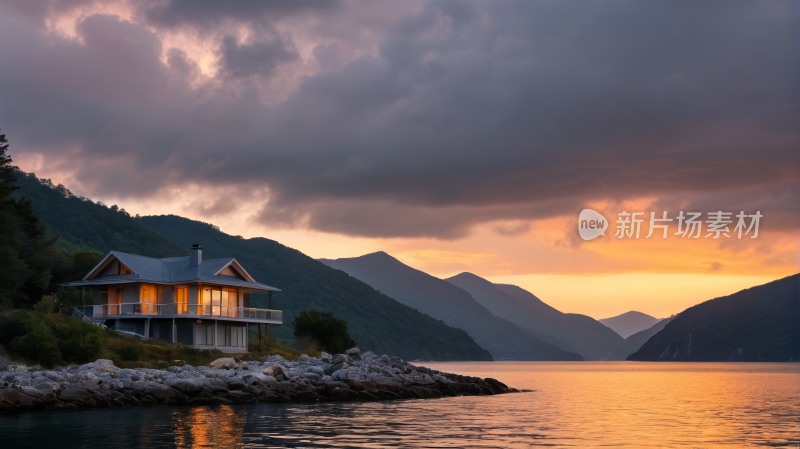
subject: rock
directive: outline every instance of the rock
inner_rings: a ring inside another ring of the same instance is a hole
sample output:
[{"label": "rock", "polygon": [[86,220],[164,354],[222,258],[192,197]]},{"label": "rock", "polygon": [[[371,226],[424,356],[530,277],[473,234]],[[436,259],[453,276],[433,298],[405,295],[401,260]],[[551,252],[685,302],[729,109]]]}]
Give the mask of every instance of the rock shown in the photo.
[{"label": "rock", "polygon": [[59,389],[59,385],[52,382],[40,382],[33,387],[41,392],[46,394],[55,392]]},{"label": "rock", "polygon": [[361,352],[359,348],[355,347],[345,351],[345,354],[355,360],[360,360],[361,356]]},{"label": "rock", "polygon": [[90,372],[89,372],[85,374],[84,378],[85,378],[84,382],[83,382],[85,386],[94,386],[100,383],[100,379],[94,374]]},{"label": "rock", "polygon": [[348,373],[352,375],[358,374],[359,370],[359,368],[355,366],[351,366],[347,368]]},{"label": "rock", "polygon": [[199,380],[193,379],[174,378],[170,378],[165,381],[165,385],[184,393],[189,396],[193,396],[203,391],[203,382]]},{"label": "rock", "polygon": [[324,374],[324,370],[322,367],[316,366],[311,366],[307,368],[306,373],[313,373],[323,377]]},{"label": "rock", "polygon": [[244,388],[246,384],[244,380],[240,377],[237,376],[229,378],[227,382],[227,385],[230,390],[240,390]]},{"label": "rock", "polygon": [[267,368],[262,371],[263,374],[270,376],[276,377],[280,375],[284,374],[284,372],[283,368],[279,365],[274,365],[272,366]]},{"label": "rock", "polygon": [[213,361],[209,364],[212,368],[216,369],[225,368],[229,369],[238,367],[240,365],[231,357],[223,357]]},{"label": "rock", "polygon": [[33,398],[15,389],[12,388],[8,388],[3,391],[3,399],[6,403],[17,406],[29,407],[35,404],[37,401]]},{"label": "rock", "polygon": [[249,382],[255,381],[262,382],[267,382],[274,379],[274,377],[270,376],[257,372],[248,372],[242,375],[242,378]]},{"label": "rock", "polygon": [[243,391],[238,391],[234,390],[229,392],[228,398],[232,401],[237,403],[250,402],[255,401],[255,397],[251,394]]},{"label": "rock", "polygon": [[349,357],[347,355],[343,354],[336,354],[332,359],[331,363],[335,365],[335,364],[344,363],[348,363],[351,361]]},{"label": "rock", "polygon": [[326,352],[322,352],[320,358],[320,360],[326,363],[331,363],[332,361],[332,355]]},{"label": "rock", "polygon": [[361,383],[361,382],[355,379],[347,379],[346,383],[350,389],[357,391],[363,391],[366,389]]},{"label": "rock", "polygon": [[58,396],[59,400],[85,404],[89,405],[94,403],[89,393],[83,390],[70,388],[68,387],[63,390]]},{"label": "rock", "polygon": [[324,369],[324,374],[328,375],[332,375],[333,372],[343,369],[346,369],[349,365],[345,362],[340,362],[335,364],[331,365]]},{"label": "rock", "polygon": [[27,373],[29,368],[25,365],[21,364],[16,364],[14,365],[8,365],[7,370],[8,372],[15,373]]},{"label": "rock", "polygon": [[131,378],[123,378],[118,381],[122,384],[123,388],[129,388],[133,382]]},{"label": "rock", "polygon": [[95,361],[94,366],[95,371],[99,372],[118,373],[120,370],[120,368],[116,367],[111,360],[103,359],[99,359]]},{"label": "rock", "polygon": [[290,379],[294,378],[299,376],[305,372],[305,370],[301,368],[292,368],[285,372],[284,375]]},{"label": "rock", "polygon": [[349,376],[348,371],[341,369],[332,373],[331,378],[335,381],[343,381],[347,380]]},{"label": "rock", "polygon": [[313,383],[317,383],[321,381],[322,376],[318,374],[311,372],[306,372],[300,376],[300,378],[309,380],[309,381]]}]

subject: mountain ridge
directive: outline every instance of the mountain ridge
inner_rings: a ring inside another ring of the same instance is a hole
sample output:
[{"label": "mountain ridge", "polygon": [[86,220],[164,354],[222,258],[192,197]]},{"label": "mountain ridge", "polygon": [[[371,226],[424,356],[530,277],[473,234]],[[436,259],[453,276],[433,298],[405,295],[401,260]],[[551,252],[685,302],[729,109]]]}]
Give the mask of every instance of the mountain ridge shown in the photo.
[{"label": "mountain ridge", "polygon": [[467,292],[457,286],[406,265],[383,251],[379,251],[354,258],[320,259],[321,262],[344,271],[403,303],[442,320],[448,324],[465,330],[480,344],[491,352],[497,358],[520,360],[582,360],[581,356],[564,350],[522,329],[509,321],[495,316],[487,309],[479,303]]}]

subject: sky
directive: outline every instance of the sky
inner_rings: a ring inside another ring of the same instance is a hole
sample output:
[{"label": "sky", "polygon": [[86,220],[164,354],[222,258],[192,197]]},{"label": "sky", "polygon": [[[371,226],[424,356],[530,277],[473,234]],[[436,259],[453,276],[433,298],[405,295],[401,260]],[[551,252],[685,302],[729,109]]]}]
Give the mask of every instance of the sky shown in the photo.
[{"label": "sky", "polygon": [[[442,278],[468,271],[495,282],[519,284],[562,311],[607,318],[633,309],[663,318],[695,304],[798,272],[798,238],[800,230],[799,36],[798,2],[764,1],[442,1],[369,2],[365,1],[55,0],[0,0],[0,129],[11,142],[10,154],[20,169],[65,185],[75,194],[125,208],[131,214],[174,214],[216,224],[227,234],[269,237],[316,258],[352,257],[383,250],[407,264]],[[704,237],[677,236],[679,212],[700,212],[705,227],[712,211],[732,212],[731,232],[739,214],[759,215],[759,236]],[[610,225],[605,235],[586,242],[578,233],[578,213],[587,208],[600,212]],[[621,212],[643,212],[641,237],[615,236]],[[652,212],[672,218],[667,237],[647,236]]]}]

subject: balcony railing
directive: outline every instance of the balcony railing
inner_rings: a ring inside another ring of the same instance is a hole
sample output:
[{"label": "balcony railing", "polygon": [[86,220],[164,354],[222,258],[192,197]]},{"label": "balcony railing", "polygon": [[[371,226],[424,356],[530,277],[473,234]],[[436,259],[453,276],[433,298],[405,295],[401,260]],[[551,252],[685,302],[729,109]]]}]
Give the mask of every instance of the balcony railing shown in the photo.
[{"label": "balcony railing", "polygon": [[65,313],[72,314],[77,310],[87,317],[96,321],[114,317],[153,316],[218,317],[263,320],[275,322],[282,324],[282,311],[276,310],[206,305],[198,305],[182,303],[164,304],[134,303],[125,303],[121,304],[95,305],[67,307],[60,310]]}]

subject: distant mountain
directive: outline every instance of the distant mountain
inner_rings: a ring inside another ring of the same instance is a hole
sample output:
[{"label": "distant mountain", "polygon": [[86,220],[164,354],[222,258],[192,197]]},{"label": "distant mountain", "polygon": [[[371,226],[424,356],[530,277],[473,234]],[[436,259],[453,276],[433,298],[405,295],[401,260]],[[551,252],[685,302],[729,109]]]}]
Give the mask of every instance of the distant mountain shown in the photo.
[{"label": "distant mountain", "polygon": [[661,331],[666,325],[668,323],[674,319],[674,316],[662,320],[658,322],[650,328],[636,333],[626,338],[618,347],[611,351],[605,359],[607,361],[622,361],[626,360],[628,356],[634,353],[646,343],[648,339]]},{"label": "distant mountain", "polygon": [[58,244],[66,253],[72,253],[79,249],[84,249],[104,254],[112,250],[118,250],[158,258],[185,256],[189,254],[188,247],[182,247],[164,236],[134,219],[122,209],[111,208],[84,198],[75,197],[64,185],[54,185],[48,180],[41,180],[31,173],[18,172],[17,185],[21,188],[12,195],[18,198],[24,196],[32,201],[32,205],[36,213],[45,223],[50,231],[60,236]]},{"label": "distant mountain", "polygon": [[643,313],[635,311],[630,311],[614,317],[598,320],[599,322],[612,329],[622,337],[625,338],[638,332],[648,329],[660,321],[659,319]]},{"label": "distant mountain", "polygon": [[569,352],[577,352],[586,360],[601,360],[613,349],[622,343],[623,339],[612,330],[590,317],[567,314],[561,312],[545,303],[528,291],[513,285],[495,284],[474,274],[465,272],[444,280],[467,291],[479,303],[485,307],[495,316],[506,319],[532,332],[536,336],[552,343]]},{"label": "distant mountain", "polygon": [[782,279],[741,291],[731,295],[710,300],[689,308],[682,312],[659,332],[653,336],[637,351],[629,356],[627,360],[647,361],[800,361],[800,273]]},{"label": "distant mountain", "polygon": [[408,266],[383,251],[358,257],[332,260],[320,259],[327,265],[344,271],[403,303],[443,321],[449,325],[463,329],[469,333],[480,345],[488,349],[496,359],[509,358],[516,360],[582,360],[578,354],[566,351],[522,329],[510,321],[495,316],[464,290],[450,283]]}]

